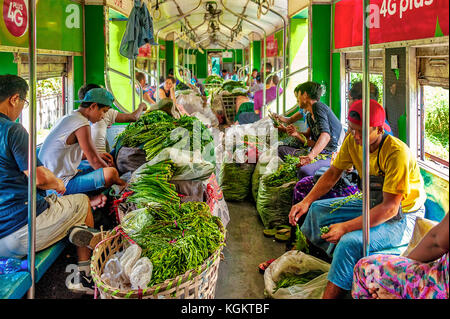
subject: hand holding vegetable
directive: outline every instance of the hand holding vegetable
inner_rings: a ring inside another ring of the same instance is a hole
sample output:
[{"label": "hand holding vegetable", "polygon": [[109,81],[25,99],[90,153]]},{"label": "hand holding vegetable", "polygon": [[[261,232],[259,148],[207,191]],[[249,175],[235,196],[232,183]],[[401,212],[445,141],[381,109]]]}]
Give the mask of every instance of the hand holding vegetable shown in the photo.
[{"label": "hand holding vegetable", "polygon": [[331,243],[337,244],[341,237],[347,233],[347,231],[344,223],[338,223],[329,226],[329,231],[321,236],[321,238]]}]

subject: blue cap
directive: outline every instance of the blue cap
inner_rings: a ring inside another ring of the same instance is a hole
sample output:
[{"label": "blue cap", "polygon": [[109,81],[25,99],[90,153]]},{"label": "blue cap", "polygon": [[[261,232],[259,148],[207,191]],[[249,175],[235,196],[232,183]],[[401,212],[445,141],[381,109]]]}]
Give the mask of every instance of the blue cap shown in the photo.
[{"label": "blue cap", "polygon": [[114,97],[110,92],[103,88],[96,88],[89,90],[85,95],[83,100],[79,100],[75,102],[91,102],[100,104],[110,106],[112,105],[114,101]]}]

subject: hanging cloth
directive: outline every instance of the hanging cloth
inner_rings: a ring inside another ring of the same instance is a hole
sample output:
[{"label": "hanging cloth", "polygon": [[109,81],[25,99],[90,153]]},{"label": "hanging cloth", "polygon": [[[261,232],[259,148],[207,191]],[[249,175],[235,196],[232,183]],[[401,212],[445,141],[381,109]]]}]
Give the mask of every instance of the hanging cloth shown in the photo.
[{"label": "hanging cloth", "polygon": [[147,43],[154,45],[159,45],[155,42],[153,28],[153,20],[145,4],[141,4],[141,0],[134,0],[134,6],[129,17],[124,35],[121,42],[119,51],[121,55],[130,59],[135,59],[138,55],[140,47]]}]

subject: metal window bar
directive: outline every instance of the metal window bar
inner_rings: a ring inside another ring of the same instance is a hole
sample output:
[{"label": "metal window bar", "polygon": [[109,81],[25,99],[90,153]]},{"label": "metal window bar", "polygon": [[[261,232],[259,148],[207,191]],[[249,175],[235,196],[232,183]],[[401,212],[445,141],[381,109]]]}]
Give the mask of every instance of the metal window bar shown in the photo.
[{"label": "metal window bar", "polygon": [[[282,77],[285,79],[286,79],[294,75],[307,70],[309,71],[311,67],[307,66],[306,66]],[[277,113],[279,113],[279,89],[281,82],[280,80],[277,85],[276,98],[276,105]],[[284,103],[283,108],[283,115],[286,111],[286,106]],[[286,86],[282,89],[285,91],[286,90]],[[284,95],[286,95],[284,91]]]}]

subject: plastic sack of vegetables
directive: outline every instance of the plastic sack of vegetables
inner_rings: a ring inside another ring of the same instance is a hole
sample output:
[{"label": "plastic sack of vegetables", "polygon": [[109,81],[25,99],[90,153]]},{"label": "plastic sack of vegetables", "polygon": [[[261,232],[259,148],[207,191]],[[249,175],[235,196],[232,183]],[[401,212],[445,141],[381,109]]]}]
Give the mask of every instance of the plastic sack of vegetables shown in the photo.
[{"label": "plastic sack of vegetables", "polygon": [[186,95],[182,94],[177,97],[176,99],[178,104],[179,104],[183,105],[184,109],[190,114],[197,112],[202,112],[203,108],[203,99],[199,96],[198,96],[194,93],[193,93]]},{"label": "plastic sack of vegetables", "polygon": [[171,180],[202,180],[206,179],[214,172],[215,166],[212,162],[204,160],[205,157],[199,152],[194,152],[170,147],[164,149],[147,164],[152,165],[167,160],[172,160],[175,166],[174,174]]},{"label": "plastic sack of vegetables", "polygon": [[327,283],[327,275],[331,265],[317,258],[297,250],[292,250],[287,252],[271,263],[269,267],[265,270],[264,277],[264,282],[265,286],[264,293],[266,297],[277,299],[321,299],[325,290]]},{"label": "plastic sack of vegetables", "polygon": [[257,196],[256,207],[265,228],[274,228],[275,226],[286,225],[288,224],[288,215],[292,205],[293,191],[297,181],[296,171],[297,171],[296,165],[300,159],[288,155],[285,162],[279,160],[280,165],[275,172],[271,172],[261,177]]},{"label": "plastic sack of vegetables", "polygon": [[255,202],[257,201],[257,197],[259,186],[260,180],[263,175],[269,174],[269,172],[273,172],[277,169],[280,159],[278,156],[278,143],[272,147],[264,152],[259,156],[258,161],[255,167],[255,169],[252,175],[252,195]]},{"label": "plastic sack of vegetables", "polygon": [[223,162],[220,169],[219,178],[219,184],[222,189],[224,197],[226,201],[243,201],[247,198],[250,193],[251,189],[251,180],[253,172],[255,168],[255,164],[241,163],[235,163]]}]

